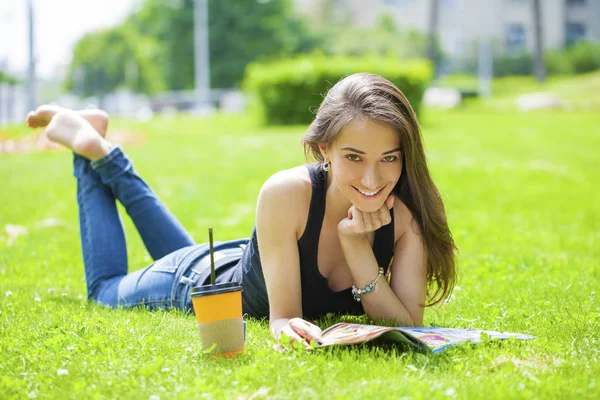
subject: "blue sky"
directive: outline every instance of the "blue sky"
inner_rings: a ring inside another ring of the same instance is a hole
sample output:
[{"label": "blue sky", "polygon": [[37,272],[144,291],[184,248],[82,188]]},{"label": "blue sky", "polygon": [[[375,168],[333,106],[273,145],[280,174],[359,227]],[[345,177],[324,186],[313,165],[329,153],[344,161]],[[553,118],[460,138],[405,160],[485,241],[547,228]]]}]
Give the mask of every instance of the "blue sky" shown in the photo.
[{"label": "blue sky", "polygon": [[[70,61],[71,55],[71,50],[77,39],[87,32],[117,24],[132,10],[139,0],[33,0],[35,12],[35,54],[38,62],[37,66],[38,74],[42,77],[50,77],[62,73]],[[0,68],[5,68],[14,73],[24,72],[27,66],[28,60],[27,0],[0,0]]]}]

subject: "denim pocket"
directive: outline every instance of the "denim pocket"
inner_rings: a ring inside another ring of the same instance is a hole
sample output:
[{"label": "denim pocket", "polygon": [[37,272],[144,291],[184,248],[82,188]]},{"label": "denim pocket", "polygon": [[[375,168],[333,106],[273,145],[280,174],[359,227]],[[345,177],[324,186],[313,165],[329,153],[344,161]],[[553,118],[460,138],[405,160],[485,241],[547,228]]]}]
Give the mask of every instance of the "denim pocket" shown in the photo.
[{"label": "denim pocket", "polygon": [[178,265],[173,263],[169,261],[171,260],[165,260],[161,259],[154,263],[154,265],[150,267],[150,270],[154,272],[161,272],[174,273],[178,270]]}]

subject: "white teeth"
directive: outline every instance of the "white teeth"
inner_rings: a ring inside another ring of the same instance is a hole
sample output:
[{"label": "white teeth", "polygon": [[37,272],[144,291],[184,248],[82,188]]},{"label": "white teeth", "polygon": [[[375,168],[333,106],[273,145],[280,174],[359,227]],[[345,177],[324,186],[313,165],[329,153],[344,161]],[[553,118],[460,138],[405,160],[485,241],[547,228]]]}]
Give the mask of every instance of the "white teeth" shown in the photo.
[{"label": "white teeth", "polygon": [[362,194],[368,196],[373,196],[379,192],[380,191],[370,192],[366,192],[359,189],[356,189]]}]

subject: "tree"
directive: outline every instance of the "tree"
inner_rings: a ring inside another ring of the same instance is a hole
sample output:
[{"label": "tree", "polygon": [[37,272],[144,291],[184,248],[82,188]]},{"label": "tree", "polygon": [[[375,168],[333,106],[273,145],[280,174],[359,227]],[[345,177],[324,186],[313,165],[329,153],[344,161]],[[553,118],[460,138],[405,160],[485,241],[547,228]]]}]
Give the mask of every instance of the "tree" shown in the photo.
[{"label": "tree", "polygon": [[7,74],[2,71],[0,71],[0,83],[7,83],[10,85],[16,85],[18,82],[18,80],[11,76]]},{"label": "tree", "polygon": [[541,7],[540,0],[532,0],[532,7],[534,22],[534,28],[535,46],[534,50],[535,68],[535,73],[538,80],[540,82],[544,81],[546,76],[543,53],[543,39],[541,21]]},{"label": "tree", "polygon": [[[357,27],[345,24],[327,24],[320,27],[323,39],[323,50],[326,55],[351,55],[355,56],[366,55],[395,56],[402,59],[422,58],[427,50],[427,36],[415,30],[399,30],[392,14],[382,13],[377,22],[373,27]],[[441,51],[437,49],[439,55]]]},{"label": "tree", "polygon": [[153,60],[158,50],[156,43],[150,38],[142,37],[126,25],[87,34],[78,41],[73,52],[73,58],[68,71],[66,82],[67,89],[84,96],[102,96],[120,87],[125,87],[135,92],[151,94],[163,90],[165,87],[162,75]]},{"label": "tree", "polygon": [[439,55],[438,51],[439,47],[437,44],[437,38],[439,26],[439,0],[430,0],[430,11],[428,23],[428,41],[427,56],[436,67],[436,70],[439,60]]},{"label": "tree", "polygon": [[[241,83],[246,65],[252,61],[281,56],[288,56],[312,49],[318,42],[318,38],[310,33],[304,22],[293,15],[290,0],[257,1],[253,0],[209,0],[209,37],[211,76],[211,87],[236,87]],[[194,85],[193,8],[195,0],[146,0],[138,12],[131,15],[126,24],[132,27],[144,37],[151,37],[159,43],[160,52],[156,60],[170,90],[192,89]]]}]

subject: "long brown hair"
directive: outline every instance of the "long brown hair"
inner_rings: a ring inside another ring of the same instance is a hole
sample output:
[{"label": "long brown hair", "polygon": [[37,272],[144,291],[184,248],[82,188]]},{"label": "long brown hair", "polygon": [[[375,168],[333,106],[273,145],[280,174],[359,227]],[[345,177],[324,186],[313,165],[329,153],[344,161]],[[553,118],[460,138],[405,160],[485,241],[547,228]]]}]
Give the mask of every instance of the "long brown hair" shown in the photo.
[{"label": "long brown hair", "polygon": [[319,107],[315,118],[309,127],[302,140],[307,158],[323,162],[323,157],[318,149],[321,144],[331,144],[343,128],[355,118],[363,116],[380,123],[385,123],[395,128],[400,137],[400,144],[403,160],[403,168],[400,178],[393,191],[410,210],[419,225],[428,256],[427,269],[428,294],[431,301],[427,305],[438,303],[450,295],[457,279],[456,256],[456,247],[447,223],[447,219],[443,202],[439,192],[430,175],[426,162],[421,131],[414,111],[404,94],[390,81],[378,75],[366,73],[357,73],[344,78],[330,89]]}]

